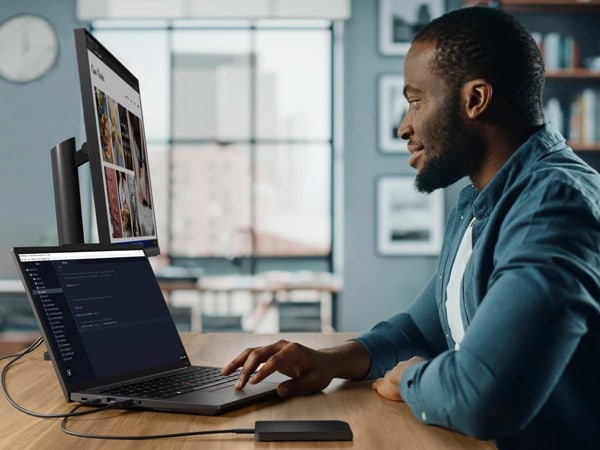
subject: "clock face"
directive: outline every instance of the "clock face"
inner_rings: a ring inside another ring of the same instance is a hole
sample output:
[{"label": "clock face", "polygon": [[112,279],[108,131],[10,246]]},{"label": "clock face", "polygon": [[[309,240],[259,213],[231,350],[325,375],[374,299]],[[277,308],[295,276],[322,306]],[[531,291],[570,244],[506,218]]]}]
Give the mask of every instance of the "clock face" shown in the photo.
[{"label": "clock face", "polygon": [[9,81],[16,82],[28,82],[39,78],[52,68],[57,58],[58,52],[58,40],[53,28],[47,21],[40,17],[32,15],[20,15],[9,19],[0,24],[0,76]]}]

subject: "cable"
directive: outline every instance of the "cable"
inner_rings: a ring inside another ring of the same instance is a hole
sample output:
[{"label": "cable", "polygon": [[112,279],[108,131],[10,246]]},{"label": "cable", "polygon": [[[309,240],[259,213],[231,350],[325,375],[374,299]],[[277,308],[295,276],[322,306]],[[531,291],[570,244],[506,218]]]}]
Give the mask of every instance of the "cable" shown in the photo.
[{"label": "cable", "polygon": [[70,412],[70,416],[65,416],[61,422],[61,430],[65,433],[72,436],[83,438],[109,440],[145,440],[156,439],[173,438],[191,436],[218,434],[254,434],[256,429],[252,428],[210,430],[204,430],[185,432],[149,435],[101,435],[82,433],[70,430],[66,426],[69,418],[74,416],[78,413],[74,412],[83,405],[76,405]]},{"label": "cable", "polygon": [[32,351],[36,348],[43,342],[43,338],[42,337],[38,337],[37,339],[26,348],[20,352],[12,354],[6,355],[0,357],[0,361],[10,358],[19,358],[24,355],[22,354],[28,353]]},{"label": "cable", "polygon": [[28,347],[20,352],[0,357],[0,361],[11,358],[14,358],[4,366],[1,373],[0,387],[6,399],[14,408],[23,413],[35,417],[49,419],[62,419],[61,424],[61,430],[65,433],[72,436],[83,438],[111,440],[144,440],[215,434],[252,434],[256,431],[253,429],[232,429],[195,431],[165,434],[129,436],[125,435],[119,436],[87,434],[69,430],[67,427],[67,422],[70,418],[92,414],[109,409],[126,407],[132,403],[130,400],[112,402],[90,410],[77,412],[77,410],[83,406],[93,406],[97,401],[86,402],[78,404],[66,413],[61,413],[51,414],[35,412],[27,409],[18,404],[10,395],[6,387],[6,375],[10,367],[23,357],[38,348],[43,342],[43,338],[39,337]]},{"label": "cable", "polygon": [[20,411],[30,415],[38,416],[33,412],[21,407],[14,401],[8,392],[6,386],[6,374],[9,368],[26,354],[30,353],[41,345],[43,341],[43,337],[38,337],[35,341],[22,351],[15,354],[7,355],[0,358],[0,360],[11,358],[14,358],[4,366],[1,373],[0,386],[5,397],[8,402],[14,407]]},{"label": "cable", "polygon": [[[127,402],[117,402],[108,404],[89,411],[50,414],[34,412],[23,407],[16,402],[10,395],[6,387],[6,375],[9,368],[24,356],[30,353],[39,347],[43,342],[43,338],[39,337],[31,344],[26,348],[20,352],[15,354],[7,355],[0,357],[0,360],[11,358],[14,358],[4,366],[1,373],[0,386],[2,392],[6,399],[14,408],[23,413],[34,417],[41,418],[55,419],[76,416],[81,416],[90,414],[107,409],[115,408],[123,405],[121,404]],[[93,406],[95,401],[80,404],[79,406]]]}]

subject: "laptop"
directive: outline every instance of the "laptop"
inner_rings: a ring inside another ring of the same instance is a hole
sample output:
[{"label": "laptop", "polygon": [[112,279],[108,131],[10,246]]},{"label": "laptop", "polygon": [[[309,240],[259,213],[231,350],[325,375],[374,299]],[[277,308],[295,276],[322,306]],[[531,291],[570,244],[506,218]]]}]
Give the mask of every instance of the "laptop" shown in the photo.
[{"label": "laptop", "polygon": [[[234,388],[238,376],[222,377],[217,367],[198,367],[191,364],[149,261],[142,248],[135,246],[104,246],[96,243],[82,246],[40,247],[20,247],[11,249],[25,289],[45,341],[48,352],[67,401],[86,402],[94,401],[98,405],[130,400],[123,408],[130,408],[209,415],[220,414],[276,395],[276,387],[285,377],[276,375],[256,385],[247,385],[242,391]],[[209,378],[201,387],[195,383],[199,373]]]}]

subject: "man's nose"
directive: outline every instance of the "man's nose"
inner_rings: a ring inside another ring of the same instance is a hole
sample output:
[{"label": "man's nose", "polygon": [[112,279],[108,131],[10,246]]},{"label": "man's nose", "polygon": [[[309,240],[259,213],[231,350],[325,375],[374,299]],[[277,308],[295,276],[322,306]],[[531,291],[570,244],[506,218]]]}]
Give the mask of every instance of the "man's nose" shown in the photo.
[{"label": "man's nose", "polygon": [[409,120],[408,119],[408,114],[409,113],[405,114],[400,123],[397,130],[397,134],[399,138],[405,140],[409,140],[410,136],[412,133],[412,125],[411,125]]}]

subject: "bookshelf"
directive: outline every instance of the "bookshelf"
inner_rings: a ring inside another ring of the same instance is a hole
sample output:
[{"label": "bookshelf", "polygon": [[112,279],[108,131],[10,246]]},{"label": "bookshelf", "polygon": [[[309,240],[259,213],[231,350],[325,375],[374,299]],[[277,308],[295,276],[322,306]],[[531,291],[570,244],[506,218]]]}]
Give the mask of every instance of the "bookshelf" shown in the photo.
[{"label": "bookshelf", "polygon": [[512,12],[527,11],[567,11],[569,12],[576,8],[581,12],[589,11],[593,12],[600,7],[600,0],[503,0],[499,2],[502,8]]},{"label": "bookshelf", "polygon": [[593,71],[585,68],[577,67],[576,68],[547,70],[546,73],[546,79],[549,80],[586,80],[600,82],[600,71]]},{"label": "bookshelf", "polygon": [[547,119],[556,124],[576,152],[596,152],[600,154],[600,26],[600,0],[502,0],[493,2],[477,1],[463,2],[467,6],[476,4],[493,4],[517,16],[530,30],[540,45],[546,64],[546,83],[544,99]]}]

